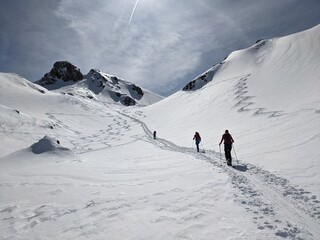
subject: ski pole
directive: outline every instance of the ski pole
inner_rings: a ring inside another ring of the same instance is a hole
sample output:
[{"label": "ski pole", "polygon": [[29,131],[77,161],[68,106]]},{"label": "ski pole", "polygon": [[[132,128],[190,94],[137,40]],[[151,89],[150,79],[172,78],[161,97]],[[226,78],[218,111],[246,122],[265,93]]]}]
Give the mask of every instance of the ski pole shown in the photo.
[{"label": "ski pole", "polygon": [[222,163],[221,152],[221,146],[219,144],[219,148],[220,156],[221,165],[222,167]]},{"label": "ski pole", "polygon": [[234,145],[233,144],[233,148],[236,159],[238,164],[239,164],[239,161],[236,154]]}]

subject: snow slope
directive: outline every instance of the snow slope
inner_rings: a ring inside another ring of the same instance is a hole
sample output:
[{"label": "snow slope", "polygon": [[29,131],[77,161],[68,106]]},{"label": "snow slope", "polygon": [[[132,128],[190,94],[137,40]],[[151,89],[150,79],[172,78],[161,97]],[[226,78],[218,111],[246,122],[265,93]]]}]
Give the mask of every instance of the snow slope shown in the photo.
[{"label": "snow slope", "polygon": [[[227,175],[220,174],[221,169],[198,159],[192,148],[187,154],[171,147],[155,142],[143,124],[136,117],[141,113],[137,112],[132,116],[126,114],[126,108],[119,105],[108,104],[77,96],[64,95],[50,92],[40,93],[33,84],[15,74],[0,74],[1,84],[1,121],[0,196],[0,239],[169,239],[186,238],[207,239],[214,235],[222,237],[253,239],[257,230],[265,237],[275,234],[258,230],[249,217],[243,218],[244,210],[236,205],[233,200],[233,192]],[[219,227],[213,227],[215,222]],[[219,174],[218,178],[212,177]]]},{"label": "snow slope", "polygon": [[[261,41],[249,48],[231,53],[223,62],[209,70],[201,76],[214,72],[212,79],[201,78],[197,78],[194,84],[194,89],[186,91],[181,91],[156,104],[146,108],[144,112],[147,116],[144,120],[151,129],[155,129],[163,137],[181,145],[190,146],[195,131],[201,132],[202,140],[202,147],[219,152],[218,144],[225,129],[229,129],[235,140],[235,148],[237,156],[243,161],[265,167],[272,172],[276,172],[296,183],[320,195],[319,183],[320,177],[320,154],[319,150],[320,142],[320,99],[319,95],[320,85],[319,77],[320,73],[320,24],[312,29],[285,37]],[[208,82],[203,85],[203,79]]]},{"label": "snow slope", "polygon": [[[318,46],[314,41],[319,37],[319,27],[304,32],[283,38],[266,41],[273,44],[256,45],[251,48],[234,53],[218,66],[208,70],[206,76],[197,78],[209,80],[205,83],[193,82],[197,87],[190,91],[182,91],[153,105],[143,108],[134,106],[129,108],[97,99],[84,97],[80,94],[71,95],[48,91],[15,74],[0,73],[0,239],[207,239],[249,240],[284,239],[320,239],[319,162],[319,150],[315,147],[319,141],[319,125],[318,96],[314,94],[317,72],[317,56],[306,46],[296,47],[303,37],[316,51]],[[295,91],[284,92],[282,100],[291,99],[294,93],[298,100],[296,105],[276,104],[260,91],[260,84],[271,91],[273,86],[281,88],[283,83],[277,77],[283,71],[283,78],[286,70],[297,85]],[[227,167],[221,158],[217,144],[225,128],[229,128],[236,141],[235,148],[239,161],[234,160],[234,168]],[[299,56],[290,66],[285,61],[273,67],[271,56],[277,60],[280,49],[278,42],[291,43],[292,51]],[[192,138],[195,130],[200,132],[203,140],[200,146],[206,153],[196,153]],[[311,67],[300,69],[306,80],[301,88],[296,77],[299,64]],[[260,83],[260,71],[272,71],[263,81],[269,81]],[[265,61],[257,61],[260,49],[265,50]],[[158,137],[154,141],[152,133],[155,129]],[[302,55],[308,61],[304,63],[299,60]]]}]

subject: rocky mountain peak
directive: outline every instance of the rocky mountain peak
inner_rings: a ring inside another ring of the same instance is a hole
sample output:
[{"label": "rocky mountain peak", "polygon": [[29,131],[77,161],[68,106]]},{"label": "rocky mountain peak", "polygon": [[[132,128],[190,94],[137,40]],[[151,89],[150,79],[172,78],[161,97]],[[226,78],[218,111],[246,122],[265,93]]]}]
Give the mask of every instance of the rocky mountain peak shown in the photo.
[{"label": "rocky mountain peak", "polygon": [[151,92],[146,91],[137,85],[120,78],[116,76],[105,73],[97,69],[91,69],[84,77],[77,67],[66,61],[59,61],[54,64],[50,72],[46,73],[43,78],[35,83],[44,87],[49,90],[59,90],[64,94],[66,93],[72,96],[79,96],[104,101],[109,100],[126,106],[141,105],[150,105],[164,98]]},{"label": "rocky mountain peak", "polygon": [[91,69],[87,75],[88,85],[89,89],[96,94],[99,94],[103,92],[107,91],[111,98],[116,102],[120,102],[124,105],[129,106],[136,105],[136,101],[141,99],[144,95],[143,90],[138,86],[132,83],[126,81],[115,76],[109,75],[100,71],[97,69]]},{"label": "rocky mountain peak", "polygon": [[66,61],[58,61],[54,63],[53,67],[50,71],[50,72],[45,74],[43,78],[37,82],[39,84],[43,86],[53,84],[57,82],[57,81],[61,81],[66,82],[71,81],[75,82],[83,79],[83,76],[79,68],[78,68],[72,64]]}]

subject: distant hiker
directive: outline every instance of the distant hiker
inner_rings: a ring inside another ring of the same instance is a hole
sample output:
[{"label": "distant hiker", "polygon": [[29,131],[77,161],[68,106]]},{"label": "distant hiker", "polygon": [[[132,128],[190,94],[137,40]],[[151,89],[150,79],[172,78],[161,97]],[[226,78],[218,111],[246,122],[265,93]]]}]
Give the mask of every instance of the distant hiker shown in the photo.
[{"label": "distant hiker", "polygon": [[197,152],[199,152],[199,145],[201,141],[201,138],[198,132],[195,132],[195,134],[193,138],[194,141],[195,139],[195,143],[197,147]]},{"label": "distant hiker", "polygon": [[220,146],[222,142],[224,142],[224,146],[225,156],[227,163],[228,166],[231,166],[232,160],[231,154],[232,146],[232,145],[234,141],[228,130],[225,130],[225,133],[223,134],[220,142],[219,145]]},{"label": "distant hiker", "polygon": [[156,139],[156,131],[154,131],[153,134],[154,139]]},{"label": "distant hiker", "polygon": [[61,145],[60,144],[60,141],[58,140],[57,139],[57,144]]}]

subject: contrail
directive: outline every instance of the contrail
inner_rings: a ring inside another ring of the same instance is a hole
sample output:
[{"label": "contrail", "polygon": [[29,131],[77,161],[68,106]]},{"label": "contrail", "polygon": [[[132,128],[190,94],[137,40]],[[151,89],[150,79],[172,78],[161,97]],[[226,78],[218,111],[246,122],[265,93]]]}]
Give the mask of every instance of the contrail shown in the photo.
[{"label": "contrail", "polygon": [[140,0],[136,0],[136,2],[132,11],[128,24],[130,24],[133,16],[136,8],[139,1]]}]

